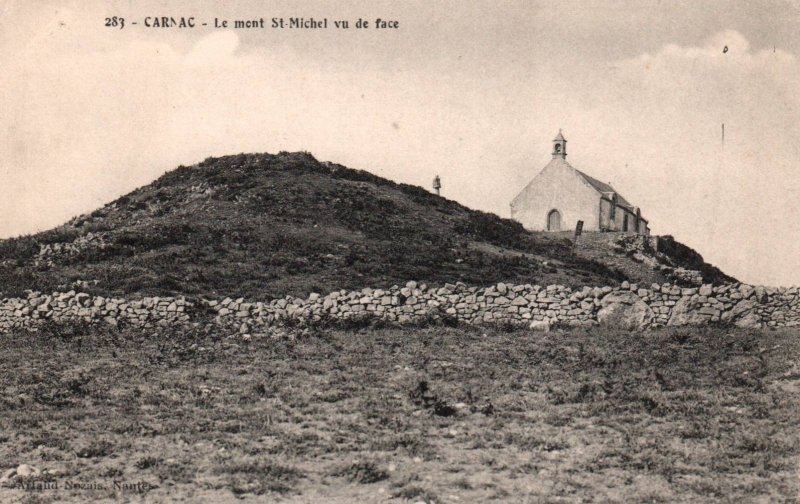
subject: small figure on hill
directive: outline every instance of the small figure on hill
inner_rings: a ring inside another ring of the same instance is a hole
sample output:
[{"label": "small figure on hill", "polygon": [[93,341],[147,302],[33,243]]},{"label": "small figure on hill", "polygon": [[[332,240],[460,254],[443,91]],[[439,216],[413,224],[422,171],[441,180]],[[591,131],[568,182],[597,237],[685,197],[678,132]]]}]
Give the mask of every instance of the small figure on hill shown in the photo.
[{"label": "small figure on hill", "polygon": [[434,177],[433,184],[433,188],[436,194],[440,196],[440,190],[442,186],[441,184],[441,180],[438,174]]}]

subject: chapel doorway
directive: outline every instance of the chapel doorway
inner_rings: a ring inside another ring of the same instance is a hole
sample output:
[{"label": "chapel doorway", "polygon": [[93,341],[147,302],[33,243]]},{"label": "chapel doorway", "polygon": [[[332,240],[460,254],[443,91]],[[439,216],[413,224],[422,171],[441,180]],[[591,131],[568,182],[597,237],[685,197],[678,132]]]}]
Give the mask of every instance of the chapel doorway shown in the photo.
[{"label": "chapel doorway", "polygon": [[553,209],[548,215],[547,223],[547,227],[548,231],[561,231],[561,216],[558,210]]}]

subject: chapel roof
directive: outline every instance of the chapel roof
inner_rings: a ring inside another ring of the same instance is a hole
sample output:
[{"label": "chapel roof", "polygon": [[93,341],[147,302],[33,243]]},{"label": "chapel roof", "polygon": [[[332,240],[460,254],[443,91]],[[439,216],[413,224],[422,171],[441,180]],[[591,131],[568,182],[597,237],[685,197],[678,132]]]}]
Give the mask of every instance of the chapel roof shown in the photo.
[{"label": "chapel roof", "polygon": [[609,184],[600,181],[592,177],[581,171],[576,169],[575,171],[580,175],[593,187],[601,193],[615,193],[617,196],[617,204],[633,210],[633,205],[628,202],[620,193]]}]

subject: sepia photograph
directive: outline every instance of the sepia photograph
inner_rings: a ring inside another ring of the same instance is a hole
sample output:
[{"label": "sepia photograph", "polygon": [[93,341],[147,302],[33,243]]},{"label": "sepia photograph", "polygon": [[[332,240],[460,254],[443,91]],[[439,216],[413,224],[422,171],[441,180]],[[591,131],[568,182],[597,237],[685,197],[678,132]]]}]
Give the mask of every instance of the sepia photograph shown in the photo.
[{"label": "sepia photograph", "polygon": [[800,494],[800,1],[516,0],[0,0],[0,503],[540,504],[546,503],[797,503]]}]

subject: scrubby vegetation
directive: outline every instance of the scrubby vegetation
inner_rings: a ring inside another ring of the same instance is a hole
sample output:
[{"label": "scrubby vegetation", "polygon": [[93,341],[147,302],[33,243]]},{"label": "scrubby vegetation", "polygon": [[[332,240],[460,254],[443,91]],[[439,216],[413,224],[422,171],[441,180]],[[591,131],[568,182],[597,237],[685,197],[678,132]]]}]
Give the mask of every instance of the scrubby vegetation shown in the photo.
[{"label": "scrubby vegetation", "polygon": [[717,268],[705,262],[702,256],[695,250],[679,242],[669,235],[658,236],[658,251],[668,256],[677,264],[687,269],[700,271],[704,278],[721,282],[731,282],[732,278]]},{"label": "scrubby vegetation", "polygon": [[581,285],[614,285],[625,279],[636,281],[643,266],[623,257],[632,266],[623,273],[615,263],[572,255],[569,237],[526,232],[518,222],[467,208],[415,186],[400,184],[360,171],[329,163],[320,163],[308,153],[240,154],[210,159],[191,167],[181,167],[87,215],[76,217],[64,226],[34,235],[0,241],[0,295],[17,296],[27,288],[46,292],[86,284],[83,289],[103,296],[174,295],[242,296],[253,299],[364,287],[383,288],[413,279],[433,285],[459,281],[484,286],[499,281],[517,283]]},{"label": "scrubby vegetation", "polygon": [[[61,490],[33,492],[14,489],[15,480],[0,485],[0,500],[26,499],[30,502],[81,501],[140,496],[140,490],[113,490],[112,482],[144,482],[147,501],[235,502],[239,498],[286,502],[587,502],[794,502],[800,490],[796,464],[800,448],[800,374],[797,331],[753,331],[689,328],[653,331],[640,334],[598,328],[545,333],[432,325],[408,329],[367,327],[355,322],[348,328],[285,328],[250,339],[200,330],[144,332],[102,329],[86,325],[48,325],[37,333],[12,333],[0,338],[0,472],[27,463],[43,471],[25,482],[60,481]],[[67,481],[106,484],[107,489],[62,489]]]}]

